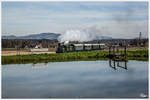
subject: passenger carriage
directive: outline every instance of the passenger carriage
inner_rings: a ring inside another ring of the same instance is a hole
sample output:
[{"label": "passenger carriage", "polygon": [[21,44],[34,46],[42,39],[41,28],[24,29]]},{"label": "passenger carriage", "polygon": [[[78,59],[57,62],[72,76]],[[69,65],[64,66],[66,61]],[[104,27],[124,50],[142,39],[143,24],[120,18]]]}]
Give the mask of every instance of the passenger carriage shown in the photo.
[{"label": "passenger carriage", "polygon": [[58,48],[56,52],[57,53],[70,52],[78,51],[76,52],[80,51],[84,51],[97,50],[102,50],[106,48],[105,44],[64,44],[66,45],[62,44],[63,45],[59,44],[58,43]]}]

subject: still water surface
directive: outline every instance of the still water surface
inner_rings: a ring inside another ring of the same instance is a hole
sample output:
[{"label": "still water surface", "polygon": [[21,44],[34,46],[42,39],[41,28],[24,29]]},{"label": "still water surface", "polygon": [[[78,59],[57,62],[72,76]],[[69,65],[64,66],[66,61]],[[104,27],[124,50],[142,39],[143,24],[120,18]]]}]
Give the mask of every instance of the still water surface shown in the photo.
[{"label": "still water surface", "polygon": [[78,61],[76,62],[59,62],[51,63],[43,64],[45,63],[37,64],[21,64],[3,65],[2,68],[2,97],[5,98],[140,98],[147,97],[148,93],[148,62],[140,61],[129,61],[125,64],[124,62],[120,63],[118,67],[116,63],[114,68],[114,62],[106,61]]}]

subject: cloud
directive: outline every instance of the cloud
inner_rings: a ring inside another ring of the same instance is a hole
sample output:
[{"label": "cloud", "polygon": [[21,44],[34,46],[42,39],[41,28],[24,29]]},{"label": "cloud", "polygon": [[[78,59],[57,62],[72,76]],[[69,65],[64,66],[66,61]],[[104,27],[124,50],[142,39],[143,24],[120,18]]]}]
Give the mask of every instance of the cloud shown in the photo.
[{"label": "cloud", "polygon": [[[14,35],[23,35],[32,33],[49,32],[64,33],[66,30],[71,29],[81,28],[81,29],[96,25],[96,26],[104,31],[109,32],[104,34],[113,34],[113,38],[114,37],[118,36],[119,33],[126,35],[125,33],[130,33],[130,35],[135,37],[135,33],[139,33],[139,31],[143,32],[143,34],[149,34],[147,33],[148,27],[148,3],[146,2],[49,2],[37,2],[39,3],[31,2],[22,2],[18,3],[8,2],[3,2],[2,5],[2,32],[4,35],[8,35],[14,33]],[[129,37],[131,36],[126,36]]]}]

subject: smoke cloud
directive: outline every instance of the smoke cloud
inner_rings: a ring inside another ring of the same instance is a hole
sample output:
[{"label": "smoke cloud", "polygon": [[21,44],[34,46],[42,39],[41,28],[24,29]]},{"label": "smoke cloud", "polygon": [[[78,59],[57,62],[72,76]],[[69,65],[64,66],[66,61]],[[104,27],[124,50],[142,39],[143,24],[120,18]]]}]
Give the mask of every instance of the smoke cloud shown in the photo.
[{"label": "smoke cloud", "polygon": [[99,30],[94,26],[86,29],[82,29],[78,30],[80,29],[72,30],[68,30],[63,34],[62,34],[58,37],[58,41],[60,42],[71,41],[78,41],[82,42],[85,41],[89,41],[97,39],[101,36],[102,36],[101,32],[99,31],[101,30]]}]

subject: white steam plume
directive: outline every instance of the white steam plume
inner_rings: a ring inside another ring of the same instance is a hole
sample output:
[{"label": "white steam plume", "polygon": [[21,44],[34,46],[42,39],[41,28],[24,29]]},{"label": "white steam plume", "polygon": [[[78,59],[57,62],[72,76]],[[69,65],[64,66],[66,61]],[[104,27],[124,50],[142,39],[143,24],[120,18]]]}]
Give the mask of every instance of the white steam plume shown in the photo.
[{"label": "white steam plume", "polygon": [[58,41],[60,42],[71,41],[80,41],[81,42],[86,41],[90,41],[96,39],[100,36],[101,36],[100,31],[95,28],[97,27],[92,27],[87,29],[81,30],[68,30],[63,34],[62,34],[58,37]]}]

